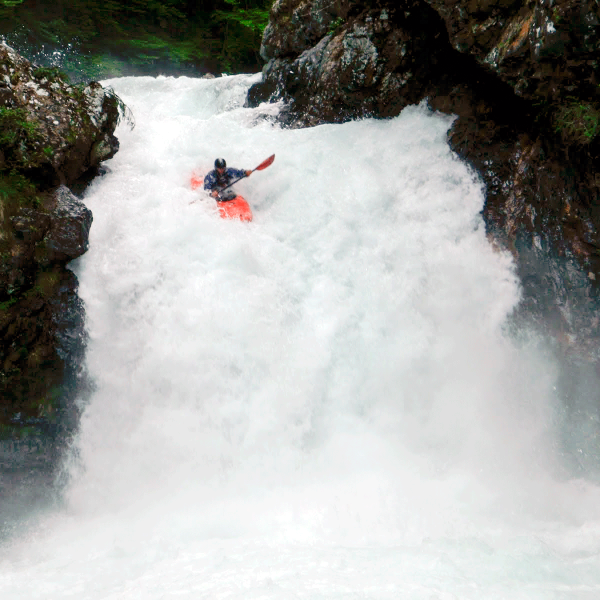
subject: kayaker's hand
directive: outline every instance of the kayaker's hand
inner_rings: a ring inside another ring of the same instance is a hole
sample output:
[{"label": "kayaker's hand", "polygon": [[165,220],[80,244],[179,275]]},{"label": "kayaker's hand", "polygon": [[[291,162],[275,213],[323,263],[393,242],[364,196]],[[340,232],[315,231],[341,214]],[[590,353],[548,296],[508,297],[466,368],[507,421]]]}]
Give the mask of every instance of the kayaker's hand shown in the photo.
[{"label": "kayaker's hand", "polygon": [[211,196],[215,198],[219,198],[218,197],[219,194],[217,190],[213,190],[211,193]]},{"label": "kayaker's hand", "polygon": [[245,172],[245,176],[248,177],[251,175],[252,171],[250,170],[246,170]]}]

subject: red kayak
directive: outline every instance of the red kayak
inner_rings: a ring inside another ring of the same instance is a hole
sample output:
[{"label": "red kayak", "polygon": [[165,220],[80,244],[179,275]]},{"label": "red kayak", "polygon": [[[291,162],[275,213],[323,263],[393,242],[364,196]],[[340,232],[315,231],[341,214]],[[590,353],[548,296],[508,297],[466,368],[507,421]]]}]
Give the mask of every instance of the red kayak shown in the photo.
[{"label": "red kayak", "polygon": [[[217,201],[220,217],[227,219],[237,219],[248,222],[252,221],[253,216],[250,206],[242,196],[238,195],[231,200],[221,201]],[[191,178],[191,186],[192,190],[198,189],[203,183],[203,177],[193,174]]]},{"label": "red kayak", "polygon": [[219,212],[222,218],[231,219],[237,219],[248,222],[252,221],[253,217],[251,209],[246,200],[242,196],[238,195],[231,200],[217,202]]}]

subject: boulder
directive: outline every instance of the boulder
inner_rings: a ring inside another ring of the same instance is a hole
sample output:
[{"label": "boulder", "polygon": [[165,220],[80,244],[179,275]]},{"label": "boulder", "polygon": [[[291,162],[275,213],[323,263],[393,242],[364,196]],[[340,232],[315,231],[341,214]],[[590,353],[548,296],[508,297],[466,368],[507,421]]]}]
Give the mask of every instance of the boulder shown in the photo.
[{"label": "boulder", "polygon": [[89,233],[93,218],[90,210],[65,186],[60,186],[54,194],[55,206],[50,214],[50,226],[44,238],[45,245],[47,252],[44,260],[50,263],[59,262],[67,262],[80,256],[86,252],[89,246]]},{"label": "boulder", "polygon": [[[417,103],[442,83],[453,79],[453,74],[464,69],[464,58],[449,46],[443,20],[427,4],[411,2],[335,3],[323,11],[319,5],[299,0],[289,0],[273,4],[270,24],[265,30],[261,51],[262,56],[269,59],[263,70],[263,80],[251,88],[247,103],[253,107],[264,101],[284,100],[287,105],[281,119],[291,126],[309,126],[325,122],[341,122],[366,116],[383,117],[395,116],[408,104]],[[308,19],[302,26],[298,23],[302,15]],[[319,16],[314,22],[310,20],[312,14]]]},{"label": "boulder", "polygon": [[15,169],[25,173],[41,187],[51,187],[58,184],[70,185],[91,168],[115,154],[118,149],[118,141],[113,134],[119,118],[119,100],[110,89],[104,89],[97,81],[81,86],[72,86],[57,69],[37,67],[19,55],[6,44],[0,43],[0,105],[3,109],[0,115],[0,127],[6,131],[10,130],[12,135],[0,136],[0,145],[4,156],[0,167]]}]

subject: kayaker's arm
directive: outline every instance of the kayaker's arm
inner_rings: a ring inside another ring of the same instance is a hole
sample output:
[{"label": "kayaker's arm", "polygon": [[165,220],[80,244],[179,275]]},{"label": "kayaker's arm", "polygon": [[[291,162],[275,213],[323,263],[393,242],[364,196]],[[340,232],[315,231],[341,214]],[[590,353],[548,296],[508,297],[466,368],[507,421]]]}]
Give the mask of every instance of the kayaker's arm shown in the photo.
[{"label": "kayaker's arm", "polygon": [[249,176],[254,171],[250,170],[244,170],[229,168],[227,172],[231,177],[236,179],[223,188],[219,189],[219,191],[215,193],[216,192],[211,192],[211,195],[216,198],[219,198],[221,193],[222,192],[233,185],[238,182],[242,179]]},{"label": "kayaker's arm", "polygon": [[209,192],[212,197],[218,198],[219,194],[219,187],[217,183],[217,175],[215,169],[207,174],[204,180],[204,187],[205,191]]},{"label": "kayaker's arm", "polygon": [[212,193],[212,190],[215,188],[216,184],[216,174],[214,170],[213,170],[206,175],[204,179],[204,190],[208,191]]},{"label": "kayaker's arm", "polygon": [[[238,180],[248,176],[248,174],[252,172],[251,171],[232,168],[228,168],[227,173],[231,180],[237,179]],[[234,183],[236,182],[231,182]]]}]

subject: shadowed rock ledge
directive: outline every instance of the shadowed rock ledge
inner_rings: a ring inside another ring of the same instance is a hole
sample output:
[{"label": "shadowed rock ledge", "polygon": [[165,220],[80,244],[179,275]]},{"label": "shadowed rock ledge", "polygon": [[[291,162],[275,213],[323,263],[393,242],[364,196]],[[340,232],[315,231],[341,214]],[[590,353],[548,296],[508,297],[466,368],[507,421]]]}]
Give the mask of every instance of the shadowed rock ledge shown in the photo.
[{"label": "shadowed rock ledge", "polygon": [[77,295],[77,278],[67,267],[68,262],[86,253],[92,214],[70,190],[96,173],[101,161],[111,157],[118,151],[118,140],[113,136],[123,105],[113,92],[94,82],[73,87],[59,70],[36,67],[5,45],[0,44],[0,338],[0,476],[5,484],[14,475],[17,479],[34,466],[50,465],[78,419],[74,393],[81,382],[82,361],[85,344],[83,307]]}]

